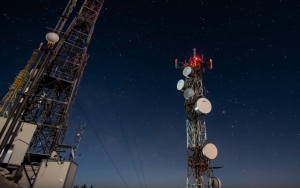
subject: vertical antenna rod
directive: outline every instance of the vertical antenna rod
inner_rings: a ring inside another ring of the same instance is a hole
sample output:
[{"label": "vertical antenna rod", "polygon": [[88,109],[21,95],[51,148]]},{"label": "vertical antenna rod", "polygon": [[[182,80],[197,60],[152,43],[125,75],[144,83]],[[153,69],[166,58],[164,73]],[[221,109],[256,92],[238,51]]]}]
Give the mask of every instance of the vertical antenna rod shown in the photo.
[{"label": "vertical antenna rod", "polygon": [[72,148],[72,151],[71,155],[73,161],[75,158],[75,154],[79,146],[79,144],[81,140],[85,127],[86,123],[83,123],[85,124],[79,126],[75,137],[74,140]]}]

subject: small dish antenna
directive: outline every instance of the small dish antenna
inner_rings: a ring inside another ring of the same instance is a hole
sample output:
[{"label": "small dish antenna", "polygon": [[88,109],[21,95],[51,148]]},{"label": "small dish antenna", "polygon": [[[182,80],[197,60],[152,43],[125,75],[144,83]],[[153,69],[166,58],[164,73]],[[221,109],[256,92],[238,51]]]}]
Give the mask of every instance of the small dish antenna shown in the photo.
[{"label": "small dish antenna", "polygon": [[185,99],[189,99],[191,97],[195,95],[193,94],[195,94],[193,89],[189,88],[187,88],[184,92],[184,97]]},{"label": "small dish antenna", "polygon": [[202,150],[203,155],[210,159],[215,159],[217,156],[218,152],[217,148],[214,144],[210,143],[209,143],[207,144],[206,144]]},{"label": "small dish antenna", "polygon": [[192,76],[193,76],[194,72],[192,68],[190,67],[185,67],[183,71],[183,75],[188,78]]},{"label": "small dish antenna", "polygon": [[50,46],[52,46],[57,42],[59,41],[59,37],[56,33],[52,32],[48,33],[46,36],[46,40],[49,42],[47,44]]},{"label": "small dish antenna", "polygon": [[177,89],[183,91],[187,88],[188,84],[187,86],[187,83],[182,79],[178,81],[177,85]]},{"label": "small dish antenna", "polygon": [[195,104],[194,106],[194,110],[199,114],[207,114],[212,110],[212,106],[209,100],[205,98],[199,98]]}]

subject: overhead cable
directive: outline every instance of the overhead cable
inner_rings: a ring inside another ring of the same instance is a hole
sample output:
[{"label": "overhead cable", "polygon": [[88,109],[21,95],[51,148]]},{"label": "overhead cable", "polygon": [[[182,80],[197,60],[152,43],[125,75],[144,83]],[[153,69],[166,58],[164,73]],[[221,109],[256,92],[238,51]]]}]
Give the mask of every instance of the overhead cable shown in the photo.
[{"label": "overhead cable", "polygon": [[127,188],[128,188],[128,187],[124,179],[120,173],[118,169],[113,161],[105,147],[100,138],[96,132],[92,124],[89,119],[84,110],[80,104],[78,100],[75,101],[78,103],[78,104],[80,108],[87,120],[92,129],[98,140],[103,148],[105,152],[109,158],[111,162],[115,168],[119,175],[122,180]]}]

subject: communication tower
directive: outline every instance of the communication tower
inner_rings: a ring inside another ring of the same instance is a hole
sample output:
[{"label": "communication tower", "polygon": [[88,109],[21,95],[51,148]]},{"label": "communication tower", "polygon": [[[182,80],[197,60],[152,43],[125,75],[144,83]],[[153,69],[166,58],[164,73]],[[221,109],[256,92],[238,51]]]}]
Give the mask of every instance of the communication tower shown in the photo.
[{"label": "communication tower", "polygon": [[221,181],[217,178],[213,176],[213,169],[211,161],[216,158],[218,152],[215,145],[207,142],[206,124],[205,119],[207,114],[211,111],[212,107],[210,101],[206,98],[202,80],[205,67],[212,69],[212,58],[208,63],[204,62],[204,58],[196,56],[196,49],[193,49],[193,56],[188,61],[180,62],[176,59],[175,62],[175,68],[183,68],[183,74],[186,78],[178,81],[177,85],[177,89],[183,91],[183,95],[185,99],[186,119],[187,147],[187,177],[186,188],[221,188]]},{"label": "communication tower", "polygon": [[[77,0],[69,0],[68,4],[55,28],[51,32],[46,35],[47,44],[45,48],[41,50],[41,54],[35,66],[31,72],[28,80],[20,95],[16,100],[7,118],[0,118],[0,165],[10,169],[18,169],[18,173],[25,173],[30,187],[44,187],[46,182],[53,181],[52,187],[71,187],[73,182],[77,166],[73,161],[68,161],[62,156],[66,149],[72,149],[73,146],[63,145],[63,143],[71,111],[84,69],[88,59],[87,50],[94,30],[95,24],[104,2],[104,0],[85,0],[79,11],[78,15],[74,18],[65,32],[62,32],[63,27],[76,4]],[[62,174],[61,168],[67,169],[68,174]],[[61,178],[57,180],[55,174],[59,172]]]}]

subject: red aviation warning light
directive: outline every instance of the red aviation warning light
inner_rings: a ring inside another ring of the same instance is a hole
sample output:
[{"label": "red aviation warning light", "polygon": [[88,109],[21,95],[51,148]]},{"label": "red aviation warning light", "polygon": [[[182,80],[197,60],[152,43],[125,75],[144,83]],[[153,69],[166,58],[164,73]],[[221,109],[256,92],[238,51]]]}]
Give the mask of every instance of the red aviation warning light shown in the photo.
[{"label": "red aviation warning light", "polygon": [[[194,47],[193,52],[194,52],[193,57],[189,57],[191,58],[187,61],[181,62],[178,61],[178,59],[175,59],[175,68],[181,68],[190,67],[194,69],[203,69],[205,67],[209,67],[207,68],[211,69],[213,68],[212,59],[209,60],[209,62],[205,62],[204,59],[203,55],[200,57],[196,55],[196,50]],[[181,67],[180,65],[181,63]]]}]

